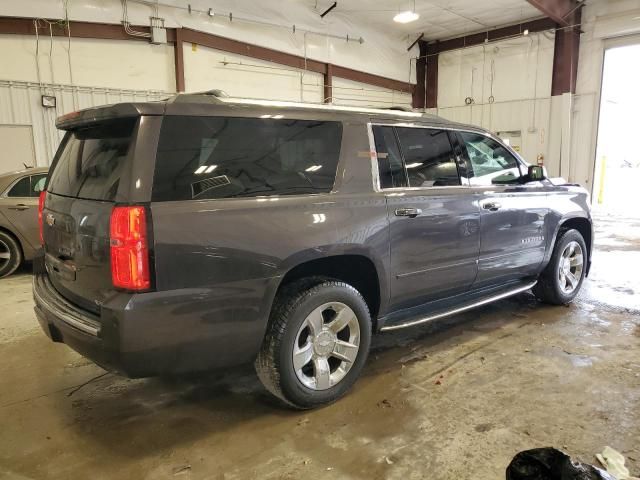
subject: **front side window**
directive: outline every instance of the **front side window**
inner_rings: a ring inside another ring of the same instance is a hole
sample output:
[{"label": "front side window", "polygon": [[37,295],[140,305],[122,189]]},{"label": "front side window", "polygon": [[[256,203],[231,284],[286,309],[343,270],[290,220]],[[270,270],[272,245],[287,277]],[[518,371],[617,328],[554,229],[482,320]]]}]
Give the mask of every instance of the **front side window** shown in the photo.
[{"label": "front side window", "polygon": [[459,132],[465,146],[470,165],[470,185],[477,186],[508,184],[519,182],[522,175],[520,170],[518,161],[505,147],[489,137],[479,134],[467,132]]},{"label": "front side window", "polygon": [[30,177],[30,183],[31,187],[30,196],[34,197],[38,197],[39,195],[44,189],[46,183],[47,175],[45,174],[37,174],[39,175],[34,175]]},{"label": "front side window", "polygon": [[168,116],[163,121],[157,155],[152,198],[155,201],[165,201],[199,199],[212,199],[297,194],[313,194],[330,192],[334,184],[339,156],[343,125],[339,122],[262,118],[196,117]]},{"label": "front side window", "polygon": [[461,184],[450,139],[447,131],[427,128],[404,128],[396,128],[406,168],[410,187],[424,187],[455,186]]}]

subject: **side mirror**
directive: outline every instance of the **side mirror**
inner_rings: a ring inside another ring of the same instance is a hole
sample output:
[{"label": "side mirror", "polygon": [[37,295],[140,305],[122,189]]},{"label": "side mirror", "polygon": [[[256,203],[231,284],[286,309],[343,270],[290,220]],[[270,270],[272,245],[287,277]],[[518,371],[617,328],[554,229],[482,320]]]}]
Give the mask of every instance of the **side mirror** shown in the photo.
[{"label": "side mirror", "polygon": [[528,168],[528,181],[539,181],[543,180],[547,178],[547,173],[545,167],[536,165],[530,165]]}]

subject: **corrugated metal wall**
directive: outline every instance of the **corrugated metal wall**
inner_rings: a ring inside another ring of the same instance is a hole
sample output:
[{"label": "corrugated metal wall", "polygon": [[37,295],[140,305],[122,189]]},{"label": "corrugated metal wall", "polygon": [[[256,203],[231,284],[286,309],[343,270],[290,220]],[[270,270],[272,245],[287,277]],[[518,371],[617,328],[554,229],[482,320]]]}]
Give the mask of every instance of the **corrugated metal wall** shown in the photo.
[{"label": "corrugated metal wall", "polygon": [[[131,101],[145,101],[156,100],[167,97],[171,93],[156,91],[145,91],[84,87],[66,85],[40,84],[31,82],[9,81],[0,80],[0,125],[28,125],[32,126],[35,155],[37,166],[45,166],[49,165],[62,138],[63,133],[55,128],[55,119],[59,116],[80,109],[109,104]],[[56,97],[56,108],[44,108],[41,99],[42,94]]]}]

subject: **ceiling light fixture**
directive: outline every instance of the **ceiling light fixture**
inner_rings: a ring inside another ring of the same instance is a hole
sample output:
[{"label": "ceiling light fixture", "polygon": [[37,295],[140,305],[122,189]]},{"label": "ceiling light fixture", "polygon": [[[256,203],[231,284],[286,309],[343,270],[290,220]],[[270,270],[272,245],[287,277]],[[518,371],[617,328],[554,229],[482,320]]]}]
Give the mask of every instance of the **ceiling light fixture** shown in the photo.
[{"label": "ceiling light fixture", "polygon": [[416,13],[415,4],[415,0],[414,1],[413,10],[409,10],[398,13],[392,18],[395,22],[404,24],[412,22],[416,20],[420,17],[418,13]]},{"label": "ceiling light fixture", "polygon": [[419,19],[419,14],[418,14],[413,11],[405,11],[397,14],[392,18],[395,22],[404,24],[412,22],[418,19]]}]

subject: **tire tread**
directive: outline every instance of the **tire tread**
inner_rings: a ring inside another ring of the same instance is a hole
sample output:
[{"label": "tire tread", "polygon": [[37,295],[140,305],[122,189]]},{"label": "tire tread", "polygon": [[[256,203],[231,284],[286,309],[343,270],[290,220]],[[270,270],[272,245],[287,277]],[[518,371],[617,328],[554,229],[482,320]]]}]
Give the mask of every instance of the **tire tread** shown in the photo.
[{"label": "tire tread", "polygon": [[367,305],[359,291],[347,283],[325,277],[308,277],[291,283],[285,286],[277,296],[272,309],[266,334],[262,345],[254,364],[257,375],[262,383],[268,391],[289,407],[300,410],[312,408],[298,405],[287,398],[281,386],[280,369],[277,352],[287,328],[288,322],[298,306],[308,298],[314,296],[322,289],[330,287],[339,287],[349,289]]}]

